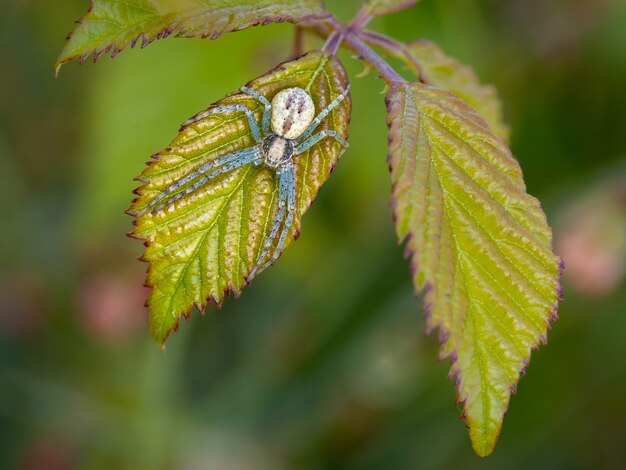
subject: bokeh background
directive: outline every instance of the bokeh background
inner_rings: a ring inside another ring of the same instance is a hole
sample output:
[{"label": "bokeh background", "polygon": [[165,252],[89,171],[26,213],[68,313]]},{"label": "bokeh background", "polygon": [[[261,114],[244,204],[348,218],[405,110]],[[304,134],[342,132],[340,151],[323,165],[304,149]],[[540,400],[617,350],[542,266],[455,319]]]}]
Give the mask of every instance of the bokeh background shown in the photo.
[{"label": "bokeh background", "polygon": [[[73,22],[87,9],[87,0],[0,0],[0,468],[51,469],[79,468],[186,469],[526,469],[626,469],[626,22],[626,2],[615,0],[424,0],[410,11],[375,20],[371,27],[404,40],[420,37],[436,40],[446,51],[473,65],[482,79],[498,86],[513,133],[511,144],[522,165],[530,192],[540,198],[555,232],[555,248],[566,261],[564,300],[546,346],[535,352],[507,414],[499,443],[492,457],[482,460],[473,454],[447,372],[450,364],[437,361],[437,338],[425,336],[420,305],[412,293],[408,265],[396,243],[389,206],[383,86],[373,75],[353,80],[353,112],[350,147],[305,218],[301,238],[237,300],[226,300],[220,312],[210,305],[202,318],[195,312],[168,341],[165,353],[149,337],[142,284],[146,266],[136,260],[142,244],[126,237],[132,221],[122,213],[129,205],[134,182],[148,157],[168,144],[182,121],[291,55],[292,25],[269,25],[231,34],[217,40],[169,39],[92,64],[64,66],[58,79],[53,78],[53,63]],[[342,20],[352,17],[359,1],[331,0],[328,5]],[[340,56],[354,78],[361,65],[344,52]],[[317,38],[307,37],[307,47],[320,47]]]}]

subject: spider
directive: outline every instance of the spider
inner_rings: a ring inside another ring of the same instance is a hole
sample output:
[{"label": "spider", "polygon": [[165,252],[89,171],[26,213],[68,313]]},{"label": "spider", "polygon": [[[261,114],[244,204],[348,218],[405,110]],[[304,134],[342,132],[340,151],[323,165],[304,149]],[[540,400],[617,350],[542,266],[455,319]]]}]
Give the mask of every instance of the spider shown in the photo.
[{"label": "spider", "polygon": [[[211,115],[238,112],[242,112],[246,114],[252,136],[257,144],[253,146],[230,153],[207,163],[172,184],[152,200],[147,207],[137,216],[141,216],[148,211],[155,214],[206,184],[222,173],[234,170],[247,164],[251,164],[255,167],[264,166],[274,171],[279,186],[278,209],[265,245],[246,281],[249,281],[262,271],[273,264],[281,254],[294,218],[296,209],[296,182],[294,157],[305,152],[325,137],[330,137],[339,142],[344,150],[348,147],[348,143],[334,131],[326,129],[313,133],[322,121],[349,94],[350,84],[345,90],[338,96],[315,117],[315,104],[308,92],[301,88],[296,87],[283,89],[276,94],[270,102],[265,96],[245,86],[239,90],[257,100],[264,106],[261,127],[256,121],[252,110],[241,104],[235,104],[214,107],[200,113],[183,123],[183,127],[194,123]],[[161,202],[179,188],[195,180],[197,180],[177,194]],[[270,259],[264,263],[277,237],[278,241]]]}]

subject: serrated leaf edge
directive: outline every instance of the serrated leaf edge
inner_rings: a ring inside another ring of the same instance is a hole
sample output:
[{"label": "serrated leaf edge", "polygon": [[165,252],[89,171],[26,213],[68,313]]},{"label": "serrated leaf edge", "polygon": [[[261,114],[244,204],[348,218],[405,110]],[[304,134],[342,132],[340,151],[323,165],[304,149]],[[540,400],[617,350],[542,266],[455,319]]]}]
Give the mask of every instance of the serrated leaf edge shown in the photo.
[{"label": "serrated leaf edge", "polygon": [[[80,66],[89,56],[93,54],[93,63],[96,63],[102,55],[111,52],[111,58],[115,58],[120,53],[128,48],[134,49],[137,44],[141,42],[142,49],[157,40],[163,39],[173,35],[175,37],[198,37],[202,39],[207,39],[214,40],[230,32],[238,31],[252,27],[266,25],[273,23],[289,22],[295,24],[302,22],[317,20],[327,18],[332,15],[327,11],[322,14],[314,14],[306,15],[296,20],[293,20],[285,16],[271,15],[266,15],[261,17],[247,25],[211,34],[205,33],[193,36],[186,36],[185,27],[181,22],[174,22],[170,24],[151,36],[144,33],[140,33],[121,46],[115,46],[112,44],[102,48],[93,48],[82,54],[77,54],[63,58],[68,42],[59,55],[54,66],[54,75],[58,76],[61,66],[74,60],[78,59]],[[84,20],[93,10],[95,6],[94,0],[90,0],[90,5],[87,11],[82,17],[75,21],[75,24],[82,25]],[[74,28],[66,37],[66,41],[70,41],[78,29]],[[326,6],[322,4],[325,10]]]},{"label": "serrated leaf edge", "polygon": [[[204,300],[204,306],[194,301],[187,309],[180,312],[173,328],[168,331],[163,338],[158,341],[159,346],[164,350],[166,341],[172,332],[177,332],[182,318],[188,321],[195,306],[201,316],[205,316],[205,310],[209,303],[215,304],[217,309],[220,310],[224,299],[230,297],[231,292],[236,300],[240,297],[241,291],[234,288],[231,283],[224,288],[222,299],[209,296]],[[325,60],[319,64],[320,69],[324,68],[330,59],[334,59],[337,65],[341,67],[344,77],[348,82],[348,75],[342,62],[333,54],[329,54],[319,50],[311,50],[294,59],[286,60],[275,67],[269,72],[283,70],[285,65],[298,60],[314,52],[325,55]],[[139,199],[141,191],[150,183],[140,175],[132,179],[142,184],[132,190],[134,197],[129,208],[123,212],[133,218],[132,225],[137,228],[138,222],[136,218],[138,214],[132,208]],[[148,167],[154,165],[166,153],[171,152],[172,148],[168,146],[160,151],[151,155],[149,160],[144,164]],[[152,289],[156,287],[148,282],[152,268],[149,261],[141,255],[136,259],[147,264],[146,275],[146,281],[143,286]],[[345,99],[349,107],[346,124],[347,131],[346,140],[349,136],[349,126],[351,119],[351,111],[352,103],[350,92]],[[141,241],[146,248],[150,246],[149,242],[144,238],[136,234],[134,230],[126,234],[127,237]],[[347,149],[344,148],[339,152],[335,164],[330,167],[325,179],[329,178],[338,162]],[[298,239],[300,234],[298,227],[294,225],[292,237],[294,242]],[[239,89],[227,95],[218,101],[240,94]],[[316,198],[317,194],[310,201],[308,205],[303,211],[308,210]],[[245,85],[249,86],[260,77],[256,77]],[[179,129],[179,134],[187,127],[183,124]],[[244,286],[251,283],[246,279]],[[147,299],[144,305],[149,308]]]},{"label": "serrated leaf edge", "polygon": [[[433,288],[431,281],[426,281],[421,291],[415,290],[416,299],[421,297],[422,312],[426,323],[425,334],[430,335],[435,329],[439,330],[438,341],[442,347],[447,342],[450,332],[445,330],[441,325],[433,324],[431,320],[433,304],[427,300],[428,294]],[[438,354],[438,361],[448,358],[450,362],[450,368],[447,378],[453,382],[457,393],[454,406],[464,406],[459,419],[467,420],[466,407],[466,400],[461,398],[458,391],[463,371],[453,368],[458,359],[456,350],[452,350],[449,354],[443,355],[441,349]],[[552,308],[552,314],[546,319],[546,332],[552,328],[552,324],[558,320],[558,310],[559,302],[563,300],[563,289],[562,276],[565,266],[562,258],[558,257],[558,276],[556,300]],[[404,256],[409,262],[409,268],[413,279],[419,267],[416,260],[417,248],[412,250],[410,241],[413,237],[413,233],[409,231],[406,236],[397,240],[398,245],[404,245]],[[524,374],[530,362],[531,353],[524,360],[519,372],[519,380],[510,387],[510,394],[506,399],[504,415],[508,409],[511,395],[517,393],[517,385]],[[486,120],[462,99],[449,91],[481,120],[484,127],[508,147],[508,143],[490,129]],[[384,102],[389,110],[390,98],[399,88],[406,88],[405,92],[408,93],[411,82],[400,82],[392,86]],[[497,442],[502,429],[502,422],[500,422],[496,438],[489,448],[479,450],[474,447],[477,454],[483,457],[491,454]],[[396,211],[397,201],[394,196],[396,183],[392,182],[391,200],[390,204],[394,225],[397,226],[397,215]],[[536,351],[543,345],[547,344],[547,332],[531,346],[531,351]],[[388,131],[388,148],[392,150],[395,137]],[[390,150],[387,157],[388,166],[391,171],[393,157]],[[387,112],[387,127],[391,129],[390,116]],[[552,235],[552,228],[548,225],[548,229]],[[438,88],[431,85],[427,86]]]}]

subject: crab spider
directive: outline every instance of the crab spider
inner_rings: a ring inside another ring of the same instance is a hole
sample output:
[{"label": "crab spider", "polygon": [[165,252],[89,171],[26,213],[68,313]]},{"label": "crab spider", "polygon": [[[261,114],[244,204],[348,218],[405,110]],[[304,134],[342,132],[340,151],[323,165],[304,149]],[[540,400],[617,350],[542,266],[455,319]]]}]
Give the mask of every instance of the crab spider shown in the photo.
[{"label": "crab spider", "polygon": [[[304,89],[298,87],[283,89],[275,95],[271,102],[263,95],[247,87],[242,87],[241,91],[259,101],[264,107],[260,128],[251,109],[241,104],[219,106],[203,111],[184,123],[183,127],[215,114],[242,112],[246,114],[251,133],[256,143],[252,146],[226,155],[209,162],[172,184],[151,201],[147,207],[139,216],[148,211],[155,214],[206,184],[222,173],[234,170],[248,164],[258,167],[263,165],[274,171],[279,186],[278,209],[263,249],[250,273],[247,277],[248,282],[266,268],[274,263],[281,253],[294,220],[296,209],[296,182],[294,157],[305,152],[325,137],[332,137],[345,149],[349,144],[334,131],[326,129],[312,134],[323,120],[347,95],[350,88],[349,86],[315,117],[315,106],[311,97]],[[191,181],[195,181],[179,193],[167,198],[174,192]],[[276,241],[275,249],[269,258],[271,249]]]}]

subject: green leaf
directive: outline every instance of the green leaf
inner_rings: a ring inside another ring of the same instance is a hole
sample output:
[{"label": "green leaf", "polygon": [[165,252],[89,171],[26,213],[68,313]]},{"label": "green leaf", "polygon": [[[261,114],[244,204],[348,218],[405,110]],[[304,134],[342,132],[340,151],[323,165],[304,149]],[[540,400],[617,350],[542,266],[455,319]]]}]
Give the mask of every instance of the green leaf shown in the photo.
[{"label": "green leaf", "polygon": [[367,0],[365,6],[370,16],[380,16],[400,11],[411,7],[416,4],[418,0]]},{"label": "green leaf", "polygon": [[551,249],[551,231],[538,201],[526,193],[521,170],[504,141],[492,133],[483,119],[453,93],[418,83],[394,85],[387,97],[390,150],[389,156],[397,233],[400,240],[407,240],[407,252],[411,260],[414,284],[417,291],[423,291],[428,331],[439,327],[442,357],[450,357],[452,361],[451,376],[455,377],[459,402],[463,402],[471,440],[475,451],[482,456],[490,454],[495,446],[511,394],[529,360],[531,350],[545,341],[550,321],[555,318],[560,292],[560,262]]},{"label": "green leaf", "polygon": [[[188,316],[194,304],[201,313],[209,299],[220,305],[225,294],[231,292],[238,296],[262,249],[277,210],[278,185],[273,171],[250,164],[217,177],[166,210],[153,215],[149,212],[137,218],[132,236],[143,240],[147,246],[142,259],[150,264],[146,283],[153,288],[149,300],[151,332],[159,344],[163,344],[171,330],[177,328],[180,315]],[[240,112],[225,114],[213,114],[183,128],[168,148],[157,154],[139,178],[145,184],[136,190],[137,196],[129,210],[130,215],[140,214],[155,197],[174,182],[211,160],[240,149],[251,147],[254,143],[245,114]],[[310,92],[318,112],[346,89],[348,82],[342,64],[334,57],[316,50],[294,61],[285,63],[247,85],[270,99],[280,90],[290,87],[300,87]],[[295,220],[287,241],[287,246],[299,233],[301,219],[338,160],[342,147],[333,139],[325,138],[305,153],[296,157],[297,206]],[[351,106],[349,95],[324,120],[318,129],[332,129],[346,139]],[[258,101],[242,93],[235,93],[211,105],[243,104],[250,108],[260,123],[263,108]]]},{"label": "green leaf", "polygon": [[78,22],[78,26],[68,38],[68,42],[55,63],[56,74],[62,64],[77,58],[81,61],[93,53],[95,62],[101,54],[112,51],[112,58],[128,47],[134,47],[139,41],[143,47],[155,40],[170,36],[183,37],[198,37],[214,39],[226,33],[243,29],[255,25],[286,21],[292,22],[329,16],[321,0],[298,0],[286,2],[277,2],[273,0],[92,0],[88,13]]}]

